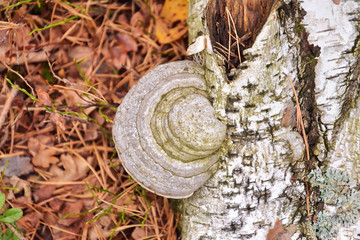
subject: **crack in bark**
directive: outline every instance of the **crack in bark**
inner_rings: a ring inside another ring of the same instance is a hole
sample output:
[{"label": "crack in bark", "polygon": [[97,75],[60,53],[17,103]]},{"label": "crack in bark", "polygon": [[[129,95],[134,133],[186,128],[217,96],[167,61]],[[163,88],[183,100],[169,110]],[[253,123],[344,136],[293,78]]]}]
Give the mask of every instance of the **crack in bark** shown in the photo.
[{"label": "crack in bark", "polygon": [[347,88],[344,95],[343,99],[344,99],[342,106],[341,113],[340,117],[337,119],[334,125],[334,136],[331,143],[335,143],[336,137],[341,129],[343,124],[348,117],[352,108],[357,107],[356,103],[359,98],[360,90],[360,53],[359,55],[360,47],[360,35],[358,35],[351,53],[357,54],[357,60],[354,65],[350,68],[348,73],[345,79],[347,79]]},{"label": "crack in bark", "polygon": [[296,37],[300,40],[298,43],[299,55],[298,60],[298,77],[299,81],[295,83],[295,88],[300,89],[298,95],[302,113],[306,133],[308,138],[308,142],[310,150],[310,162],[308,163],[309,167],[308,171],[311,170],[317,161],[317,158],[311,150],[319,141],[320,133],[319,126],[319,117],[315,95],[315,69],[317,62],[317,58],[320,54],[320,48],[309,43],[307,39],[309,34],[305,30],[305,28],[301,25],[301,21],[306,13],[304,10],[300,9],[299,3],[292,1],[288,4],[284,4],[278,11],[282,11],[281,18],[283,22],[282,26],[286,26],[285,22],[287,18],[291,18],[295,25],[293,31],[295,31]]},{"label": "crack in bark", "polygon": [[268,17],[278,0],[249,0],[245,1],[241,0],[210,0],[207,6],[206,16],[212,44],[216,52],[225,59],[227,72],[228,74],[231,69],[235,68],[245,59],[242,51],[252,46],[257,36],[263,27]]},{"label": "crack in bark", "polygon": [[[292,167],[298,180],[304,181],[305,178],[313,168],[315,168],[319,162],[317,157],[313,152],[320,139],[320,130],[319,126],[321,122],[320,116],[318,112],[315,94],[315,68],[317,64],[317,58],[320,54],[320,47],[308,43],[308,34],[301,22],[306,13],[300,6],[298,2],[292,0],[289,4],[284,4],[279,10],[280,20],[282,21],[282,25],[286,28],[288,19],[292,19],[294,23],[294,29],[285,29],[289,34],[292,30],[294,32],[293,39],[289,39],[289,42],[294,41],[298,49],[298,65],[297,72],[298,80],[295,84],[295,88],[298,89],[298,95],[303,118],[304,124],[309,146],[310,157],[310,161],[300,161],[293,165]],[[302,199],[303,204],[299,204],[298,209],[293,212],[302,214],[300,222],[310,221],[307,214],[305,199]],[[322,205],[318,201],[317,206]],[[325,144],[328,139],[324,139]],[[304,189],[307,187],[304,183]],[[313,214],[313,210],[309,211]],[[303,233],[306,234],[306,229]],[[291,36],[291,34],[286,35]]]}]

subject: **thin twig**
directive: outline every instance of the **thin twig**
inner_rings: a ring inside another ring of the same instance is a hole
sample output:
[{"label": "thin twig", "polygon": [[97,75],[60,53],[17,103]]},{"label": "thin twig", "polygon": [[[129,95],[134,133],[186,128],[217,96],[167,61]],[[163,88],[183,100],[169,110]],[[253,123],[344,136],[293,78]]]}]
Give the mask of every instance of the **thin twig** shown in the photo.
[{"label": "thin twig", "polygon": [[309,204],[310,206],[309,201],[309,194],[310,196],[309,192],[309,188],[307,182],[305,182],[306,195],[306,199],[307,211],[308,217],[310,217],[310,209]]},{"label": "thin twig", "polygon": [[[298,99],[295,88],[290,77],[286,74],[283,71],[283,73],[287,78],[291,85],[294,95],[296,101],[297,117],[297,129],[299,130],[301,126],[305,147],[307,155],[307,159],[308,161],[310,160],[308,143],[302,118],[302,115],[299,102],[298,103]],[[309,195],[309,191],[307,182],[305,182],[306,196],[307,213],[310,218]]]},{"label": "thin twig", "polygon": [[[251,35],[251,32],[249,32],[245,34],[240,38],[238,38],[239,44],[241,44],[244,48],[245,46],[244,42],[249,39],[250,39]],[[231,47],[234,47],[237,42],[236,43],[235,41]]]},{"label": "thin twig", "polygon": [[292,89],[294,93],[295,101],[296,99],[297,117],[297,128],[299,131],[301,126],[301,128],[305,145],[306,152],[307,156],[307,160],[310,160],[309,150],[306,133],[305,131],[304,124],[302,119],[302,115],[299,102],[298,103],[298,99],[295,88],[293,84],[291,79],[290,78],[287,74],[283,73],[287,78],[291,85]]},{"label": "thin twig", "polygon": [[8,96],[2,111],[0,115],[0,129],[1,129],[5,121],[7,115],[11,106],[11,104],[16,95],[18,91],[17,89],[13,88],[11,88],[11,90]]},{"label": "thin twig", "polygon": [[35,94],[33,88],[31,86],[23,76],[16,71],[13,70],[5,61],[0,58],[0,62],[11,72],[17,75],[31,90],[32,95],[35,96]]},{"label": "thin twig", "polygon": [[[226,6],[226,10],[230,20],[231,20],[232,25],[233,29],[234,32],[236,37],[235,39],[236,39],[238,54],[239,62],[241,63],[240,47],[239,41],[239,37],[237,33],[236,27],[230,12]],[[229,36],[231,35],[231,30],[228,30],[230,31]],[[231,29],[231,27],[229,23],[229,28]],[[229,47],[230,49],[230,46]]]},{"label": "thin twig", "polygon": [[230,56],[231,48],[230,50],[231,44],[231,33],[230,18],[229,16],[230,14],[226,6],[226,9],[228,17],[228,29],[229,27],[228,32],[228,55],[227,53],[228,57],[228,62],[230,62]]},{"label": "thin twig", "polygon": [[28,239],[21,235],[11,224],[7,223],[4,224],[21,240],[28,240]]}]

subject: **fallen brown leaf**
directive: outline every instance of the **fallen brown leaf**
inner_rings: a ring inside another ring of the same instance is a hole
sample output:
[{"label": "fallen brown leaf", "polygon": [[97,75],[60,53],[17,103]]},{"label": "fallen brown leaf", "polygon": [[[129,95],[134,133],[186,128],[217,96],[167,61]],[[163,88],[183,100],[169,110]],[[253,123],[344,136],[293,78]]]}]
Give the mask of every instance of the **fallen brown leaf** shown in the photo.
[{"label": "fallen brown leaf", "polygon": [[146,22],[143,14],[139,11],[132,15],[132,16],[130,20],[130,24],[133,28],[132,29],[132,33],[135,38],[136,38],[142,35],[143,33],[143,29],[145,24],[146,26]]},{"label": "fallen brown leaf", "polygon": [[[64,90],[59,91],[62,93],[66,100],[66,102],[67,106],[72,107],[78,107],[78,105],[85,106],[87,106],[91,100],[91,96],[83,97],[80,96],[82,95],[74,91]],[[85,108],[84,111],[86,114],[90,114],[96,107],[87,107],[89,108]],[[76,84],[76,88],[80,90],[85,90],[87,89],[83,86],[79,84]]]},{"label": "fallen brown leaf", "polygon": [[91,141],[97,139],[99,135],[98,131],[99,129],[98,125],[94,123],[90,123],[84,131],[84,140],[87,141]]},{"label": "fallen brown leaf", "polygon": [[56,189],[56,186],[54,185],[43,185],[38,189],[33,192],[33,197],[35,201],[36,202],[40,202],[47,199],[51,197],[53,193]]},{"label": "fallen brown leaf", "polygon": [[55,212],[59,212],[64,202],[62,200],[56,199],[52,199],[49,203],[49,205]]},{"label": "fallen brown leaf", "polygon": [[[109,50],[111,62],[112,65],[118,69],[121,69],[126,63],[126,61],[128,57],[127,52],[120,46],[113,46],[115,47],[111,47]],[[105,56],[104,52],[103,50],[103,53]]]},{"label": "fallen brown leaf", "polygon": [[291,240],[291,236],[296,232],[297,228],[295,225],[292,225],[288,227],[282,225],[281,220],[277,219],[273,228],[269,230],[268,234],[267,235],[266,240]]},{"label": "fallen brown leaf", "polygon": [[[53,168],[49,171],[54,174],[55,172],[55,177],[50,180],[53,181],[75,181],[82,178],[86,176],[89,170],[88,165],[82,160],[75,156],[68,154],[63,154],[60,156],[60,160],[64,169],[64,171],[58,168]],[[92,158],[88,158],[87,160],[91,166],[92,160]]]},{"label": "fallen brown leaf", "polygon": [[48,224],[55,225],[57,223],[58,219],[55,214],[44,214],[43,218],[46,223]]},{"label": "fallen brown leaf", "polygon": [[26,214],[16,223],[18,224],[20,228],[22,228],[21,226],[30,230],[33,230],[40,220],[39,216],[38,216],[34,213],[28,213],[30,214]]},{"label": "fallen brown leaf", "polygon": [[107,238],[110,236],[110,232],[109,230],[111,226],[111,218],[107,215],[105,215],[98,219],[94,225],[96,224],[96,227],[93,227],[89,229],[89,239],[94,240],[98,239]]},{"label": "fallen brown leaf", "polygon": [[70,59],[74,59],[78,62],[82,61],[82,60],[86,59],[86,61],[90,61],[91,63],[90,59],[92,56],[93,52],[91,48],[86,46],[75,46],[77,47],[69,48],[68,51],[68,57],[72,58]]},{"label": "fallen brown leaf", "polygon": [[132,233],[131,236],[134,239],[142,239],[146,237],[147,235],[148,237],[148,235],[145,230],[145,229],[140,227],[136,227]]},{"label": "fallen brown leaf", "polygon": [[291,102],[290,102],[285,109],[283,115],[281,122],[281,126],[286,128],[288,127],[295,128],[297,123],[296,118],[296,109],[295,105]]},{"label": "fallen brown leaf", "polygon": [[52,102],[50,97],[48,93],[47,93],[43,90],[39,88],[35,88],[36,92],[38,96],[39,104],[49,106],[53,105],[52,104]]},{"label": "fallen brown leaf", "polygon": [[66,127],[65,128],[65,123],[62,117],[59,113],[53,112],[52,112],[49,117],[50,120],[63,131],[65,131]]},{"label": "fallen brown leaf", "polygon": [[132,51],[136,51],[138,50],[137,43],[135,40],[135,39],[128,35],[126,34],[118,33],[117,32],[116,37],[118,40],[119,44],[123,49],[124,51],[128,52]]},{"label": "fallen brown leaf", "polygon": [[[74,202],[67,202],[65,208],[59,213],[60,217],[63,217],[69,214],[75,214],[80,213],[83,207],[83,201],[76,201]],[[72,216],[69,216],[63,219],[61,219],[57,222],[65,226],[69,226],[76,221],[77,221],[80,216],[76,215]]]},{"label": "fallen brown leaf", "polygon": [[51,164],[56,163],[59,161],[57,157],[53,156],[59,153],[58,152],[58,151],[53,148],[49,148],[47,147],[53,145],[53,141],[52,137],[44,135],[40,135],[36,137],[31,137],[28,142],[28,148],[33,157],[32,162],[35,166],[39,166],[44,168],[48,168]]},{"label": "fallen brown leaf", "polygon": [[20,193],[18,192],[24,191],[24,195],[22,197],[22,204],[26,203],[30,203],[32,202],[31,197],[31,191],[29,191],[30,187],[30,183],[27,181],[17,177],[18,176],[14,176],[10,178],[8,178],[6,179],[6,183],[13,188],[17,190],[11,190],[7,195],[7,199],[10,200],[14,201],[15,199],[18,200],[21,198],[15,198],[15,194]]},{"label": "fallen brown leaf", "polygon": [[124,24],[127,25],[128,23],[128,19],[125,14],[120,14],[117,18],[115,22],[120,24]]}]

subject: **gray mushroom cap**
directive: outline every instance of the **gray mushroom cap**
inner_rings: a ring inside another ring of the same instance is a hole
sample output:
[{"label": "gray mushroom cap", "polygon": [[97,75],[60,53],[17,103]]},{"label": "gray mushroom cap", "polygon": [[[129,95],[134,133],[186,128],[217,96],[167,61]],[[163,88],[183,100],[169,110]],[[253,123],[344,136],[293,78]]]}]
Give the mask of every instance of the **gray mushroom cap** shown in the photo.
[{"label": "gray mushroom cap", "polygon": [[130,90],[119,107],[114,120],[113,131],[114,142],[120,158],[125,169],[142,187],[161,196],[172,198],[185,198],[191,196],[193,192],[203,185],[217,169],[217,161],[219,157],[219,149],[225,137],[227,127],[215,117],[215,113],[207,96],[203,69],[195,63],[190,61],[180,61],[158,66],[149,73],[140,79],[138,83]]}]

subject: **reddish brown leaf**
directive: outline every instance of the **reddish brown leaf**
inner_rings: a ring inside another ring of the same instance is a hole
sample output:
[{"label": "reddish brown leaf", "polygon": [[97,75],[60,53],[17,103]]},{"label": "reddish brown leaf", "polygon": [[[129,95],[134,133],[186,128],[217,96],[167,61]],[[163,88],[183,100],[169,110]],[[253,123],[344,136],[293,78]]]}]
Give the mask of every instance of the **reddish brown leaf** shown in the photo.
[{"label": "reddish brown leaf", "polygon": [[337,5],[341,4],[340,3],[340,0],[333,0],[333,2]]},{"label": "reddish brown leaf", "polygon": [[20,225],[22,225],[26,228],[30,229],[34,229],[35,227],[38,223],[40,219],[39,218],[35,213],[31,213],[24,215],[19,222],[16,222]]},{"label": "reddish brown leaf", "polygon": [[[29,191],[30,187],[30,182],[21,179],[16,176],[14,176],[10,178],[5,178],[3,179],[6,186],[11,187],[16,189],[18,190],[13,191],[9,191],[7,195],[7,199],[14,203],[15,203],[16,200],[18,204],[23,205],[26,203],[30,203],[32,202],[31,195],[31,191]],[[22,191],[24,191],[24,196],[18,197],[14,195],[17,194]],[[20,206],[23,207],[25,206]]]},{"label": "reddish brown leaf", "polygon": [[52,104],[51,98],[50,97],[48,93],[47,93],[43,90],[39,88],[35,88],[36,91],[38,96],[39,102],[42,105],[51,106]]},{"label": "reddish brown leaf", "polygon": [[111,60],[112,65],[113,65],[118,69],[122,68],[125,64],[128,57],[127,54],[127,52],[123,50],[123,48],[119,46],[115,46],[108,49],[110,50]]},{"label": "reddish brown leaf", "polygon": [[133,51],[137,51],[137,41],[136,43],[135,39],[128,35],[127,34],[117,33],[116,36],[119,42],[119,44],[123,49],[124,51],[128,52]]},{"label": "reddish brown leaf", "polygon": [[44,214],[43,219],[47,224],[55,225],[57,223],[58,219],[56,216],[57,215],[51,214]]},{"label": "reddish brown leaf", "polygon": [[268,231],[270,232],[268,232],[266,240],[277,240],[280,235],[284,232],[284,229],[283,229],[281,221],[278,219],[277,219],[273,228]]},{"label": "reddish brown leaf", "polygon": [[37,154],[39,151],[41,147],[39,139],[35,138],[30,138],[28,142],[28,145],[29,151],[33,156]]},{"label": "reddish brown leaf", "polygon": [[65,208],[61,211],[61,217],[63,217],[69,214],[73,214],[80,213],[83,206],[83,201],[77,201],[75,202],[67,203]]},{"label": "reddish brown leaf", "polygon": [[131,17],[130,24],[133,28],[132,29],[132,33],[135,38],[136,38],[143,34],[143,28],[146,23],[145,24],[145,19],[141,12],[139,10],[138,12],[137,12]]},{"label": "reddish brown leaf", "polygon": [[45,185],[43,186],[35,191],[34,190],[33,197],[35,201],[35,202],[39,202],[47,199],[51,197],[53,193],[56,189],[56,186],[52,185]]},{"label": "reddish brown leaf", "polygon": [[140,227],[136,227],[132,233],[131,236],[134,239],[140,239],[147,238],[145,237],[149,235],[148,234],[145,230],[145,229]]},{"label": "reddish brown leaf", "polygon": [[[63,217],[69,214],[73,214],[80,213],[83,207],[83,201],[74,201],[76,202],[68,203],[67,203],[65,208],[61,211],[60,216],[61,217]],[[64,219],[61,219],[57,222],[65,226],[69,226],[76,221],[77,221],[80,216],[75,215],[73,216],[69,216]]]},{"label": "reddish brown leaf", "polygon": [[54,199],[50,201],[49,204],[52,209],[56,212],[58,212],[61,208],[62,204],[63,206],[63,201],[62,201],[58,199]]},{"label": "reddish brown leaf", "polygon": [[281,221],[278,219],[277,219],[273,228],[269,230],[268,234],[267,235],[266,240],[291,240],[291,236],[296,232],[296,226],[294,225],[287,227],[282,225]]},{"label": "reddish brown leaf", "polygon": [[291,102],[287,106],[284,111],[282,120],[281,121],[281,126],[287,128],[285,127],[289,127],[289,126],[293,128],[296,127],[297,122],[296,119],[296,109],[295,105]]},{"label": "reddish brown leaf", "polygon": [[[51,180],[52,181],[75,181],[84,177],[85,177],[89,170],[87,163],[75,156],[68,154],[62,154],[60,157],[61,162],[64,169],[64,170],[54,167],[49,171],[55,175]],[[93,160],[91,157],[87,158],[88,163],[91,164]]]},{"label": "reddish brown leaf", "polygon": [[63,131],[65,131],[66,127],[65,129],[65,123],[63,119],[60,114],[54,112],[53,111],[50,115],[49,119],[57,126]]},{"label": "reddish brown leaf", "polygon": [[45,168],[49,167],[50,164],[58,162],[58,158],[53,155],[58,154],[58,152],[53,148],[48,148],[47,144],[48,145],[52,145],[52,141],[53,141],[51,136],[39,135],[40,136],[30,138],[28,142],[28,146],[29,152],[33,155],[32,162],[35,166],[39,166]]},{"label": "reddish brown leaf", "polygon": [[42,151],[41,151],[33,157],[32,162],[35,166],[39,166],[45,168],[49,167],[50,164],[59,162],[58,161],[58,158],[53,155],[56,155],[58,152],[56,150],[52,149],[46,149]]},{"label": "reddish brown leaf", "polygon": [[121,14],[117,17],[116,21],[117,23],[124,24],[129,24],[128,21],[128,20],[125,14]]},{"label": "reddish brown leaf", "polygon": [[87,127],[88,128],[84,130],[84,140],[87,141],[91,141],[97,139],[99,135],[98,130],[98,125],[94,123],[90,123]]}]

